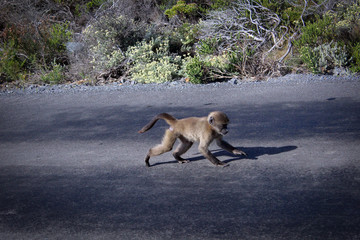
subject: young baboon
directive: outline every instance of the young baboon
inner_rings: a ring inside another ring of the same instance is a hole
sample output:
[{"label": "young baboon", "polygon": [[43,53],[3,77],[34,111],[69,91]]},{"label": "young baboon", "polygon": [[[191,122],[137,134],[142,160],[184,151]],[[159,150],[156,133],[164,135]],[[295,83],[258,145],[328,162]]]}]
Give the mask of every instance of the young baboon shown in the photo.
[{"label": "young baboon", "polygon": [[215,139],[218,146],[231,153],[237,155],[246,155],[246,153],[237,149],[222,139],[228,132],[227,127],[229,120],[225,113],[217,111],[211,113],[206,117],[193,117],[181,119],[177,119],[166,113],[162,113],[157,115],[146,125],[138,133],[143,133],[152,128],[159,119],[165,120],[170,126],[166,131],[161,144],[158,145],[150,149],[145,159],[146,166],[150,168],[150,162],[149,164],[150,157],[156,156],[166,152],[171,151],[176,139],[179,138],[181,142],[180,144],[173,153],[174,158],[180,163],[185,163],[189,161],[184,159],[180,156],[185,153],[192,145],[195,141],[199,141],[199,151],[209,160],[216,165],[225,165],[227,164],[219,160],[210,152],[208,148],[211,142]]}]

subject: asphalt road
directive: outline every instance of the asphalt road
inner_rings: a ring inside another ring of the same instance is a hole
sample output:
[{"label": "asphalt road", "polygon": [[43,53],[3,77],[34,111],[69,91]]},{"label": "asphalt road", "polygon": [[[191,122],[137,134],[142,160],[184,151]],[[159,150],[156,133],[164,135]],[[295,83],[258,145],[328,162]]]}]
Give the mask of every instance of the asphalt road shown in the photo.
[{"label": "asphalt road", "polygon": [[[158,89],[144,86],[122,90],[104,91],[65,92],[54,94],[1,94],[0,100],[0,239],[360,239],[360,81],[349,81],[339,78],[335,81],[290,81],[271,83],[248,83],[234,86],[229,84],[186,88],[163,86]],[[185,164],[177,164],[170,152],[151,159],[152,168],[145,168],[144,158],[148,149],[159,142],[166,127],[165,122],[159,122],[148,132],[140,135],[136,132],[157,113],[167,112],[179,118],[193,116],[204,116],[214,110],[221,110],[227,113],[231,121],[229,134],[224,139],[249,154],[247,158],[231,156],[212,144],[211,149],[219,159],[228,163],[228,167],[216,167],[199,154],[196,143],[185,156],[192,162]]]}]

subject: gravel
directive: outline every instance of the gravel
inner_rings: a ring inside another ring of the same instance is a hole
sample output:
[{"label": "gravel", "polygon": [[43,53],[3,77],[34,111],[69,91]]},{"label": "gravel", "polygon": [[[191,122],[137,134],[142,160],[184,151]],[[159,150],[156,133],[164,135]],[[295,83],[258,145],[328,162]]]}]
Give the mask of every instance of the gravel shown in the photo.
[{"label": "gravel", "polygon": [[205,90],[211,88],[233,88],[237,87],[240,88],[244,85],[250,86],[254,86],[268,84],[278,85],[279,84],[295,84],[320,83],[326,81],[326,82],[351,81],[360,81],[360,75],[339,76],[329,75],[299,74],[290,74],[280,77],[274,78],[270,78],[265,81],[255,81],[252,79],[244,79],[242,80],[234,78],[226,82],[219,82],[207,84],[197,85],[192,84],[181,81],[177,81],[159,84],[143,84],[131,82],[121,83],[116,82],[99,86],[92,86],[71,84],[51,85],[37,86],[39,85],[31,85],[25,88],[11,88],[4,86],[0,91],[0,95],[15,94],[60,94],[84,92],[94,92],[123,91],[127,92],[136,91],[160,91],[164,89],[169,89],[169,88],[182,90],[189,89],[203,89]]}]

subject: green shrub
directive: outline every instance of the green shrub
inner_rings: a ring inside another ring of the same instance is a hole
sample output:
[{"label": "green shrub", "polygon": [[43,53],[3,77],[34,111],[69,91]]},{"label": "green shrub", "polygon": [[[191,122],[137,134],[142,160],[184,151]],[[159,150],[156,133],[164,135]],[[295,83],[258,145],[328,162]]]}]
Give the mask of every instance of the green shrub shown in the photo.
[{"label": "green shrub", "polygon": [[92,1],[88,1],[86,4],[87,9],[90,10],[95,9],[101,6],[106,0],[90,0]]},{"label": "green shrub", "polygon": [[169,35],[170,39],[170,43],[171,45],[173,41],[174,42],[181,46],[179,47],[178,47],[177,51],[170,51],[173,52],[177,52],[182,55],[185,54],[192,52],[194,44],[199,40],[197,40],[198,30],[198,26],[193,24],[185,23],[176,28],[172,31],[171,31]]},{"label": "green shrub", "polygon": [[14,40],[10,40],[9,42],[5,42],[1,47],[0,54],[0,82],[11,81],[17,80],[23,76],[23,67],[25,63],[26,59],[22,60],[18,57],[18,51],[15,47],[15,43]]},{"label": "green shrub", "polygon": [[208,38],[200,40],[197,45],[197,52],[201,55],[206,55],[213,54],[217,53],[218,49],[219,43],[221,40],[219,40],[215,37],[211,38]]},{"label": "green shrub", "polygon": [[341,47],[336,43],[332,44],[331,42],[327,44],[323,44],[317,47],[313,48],[306,46],[301,48],[300,53],[301,51],[301,58],[310,70],[314,73],[321,73],[334,68],[335,67],[344,67],[351,61],[346,51],[345,47]]},{"label": "green shrub", "polygon": [[213,10],[222,9],[230,6],[230,5],[232,1],[233,0],[212,0],[211,3],[211,9]]},{"label": "green shrub", "polygon": [[311,23],[302,28],[302,33],[299,39],[293,43],[295,46],[301,48],[299,47],[305,46],[314,47],[323,44],[331,42],[336,36],[335,35],[335,28],[334,19],[330,16],[326,14],[323,18],[319,18],[313,23]]},{"label": "green shrub", "polygon": [[66,50],[66,46],[65,44],[70,40],[72,36],[72,32],[69,29],[69,23],[67,22],[65,23],[56,23],[51,26],[49,30],[49,36],[47,40],[47,43],[52,50],[56,51],[60,51],[62,52]]},{"label": "green shrub", "polygon": [[227,73],[244,76],[256,76],[261,77],[258,72],[266,72],[266,68],[268,68],[268,65],[259,49],[255,49],[251,46],[250,46],[245,43],[239,45],[234,47],[229,51],[227,52],[226,56],[228,60],[227,69]]},{"label": "green shrub", "polygon": [[235,71],[236,69],[233,63],[231,63],[229,54],[224,54],[220,55],[211,55],[201,56],[187,57],[183,62],[182,72],[184,76],[188,78],[190,82],[195,84],[206,83],[218,80],[229,76],[233,76],[239,73]]},{"label": "green shrub", "polygon": [[168,57],[161,59],[158,61],[154,61],[147,63],[134,65],[130,70],[132,78],[137,81],[143,83],[161,83],[169,81],[171,81],[178,70],[178,66],[174,64],[167,58]]},{"label": "green shrub", "polygon": [[312,72],[316,74],[321,72],[320,70],[319,61],[320,57],[319,54],[314,51],[313,50],[313,49],[307,46],[300,48],[301,59],[305,64]]},{"label": "green shrub", "polygon": [[144,38],[146,30],[145,26],[142,24],[120,15],[116,17],[112,16],[103,16],[97,21],[92,24],[89,24],[83,33],[86,41],[89,47],[90,60],[94,67],[95,71],[103,71],[117,66],[124,60],[125,56],[124,54],[129,46],[135,45],[136,43]]},{"label": "green shrub", "polygon": [[238,66],[242,66],[245,59],[246,59],[246,55],[245,58],[243,52],[241,49],[237,48],[232,51],[229,51],[227,54],[227,55],[229,62],[229,67],[231,72],[234,72],[238,70],[236,69],[242,68]]},{"label": "green shrub", "polygon": [[350,5],[341,3],[337,4],[334,11],[326,13],[322,18],[318,18],[314,23],[309,23],[304,27],[302,29],[302,34],[299,39],[294,42],[294,44],[299,50],[301,59],[312,72],[317,73],[327,72],[326,71],[335,67],[346,67],[350,65],[352,71],[360,71],[359,67],[360,59],[359,55],[360,29],[360,2],[358,1]]},{"label": "green shrub", "polygon": [[336,38],[340,41],[344,42],[348,50],[350,55],[352,58],[350,70],[354,72],[360,72],[360,1],[355,1],[351,6],[341,3],[337,4],[337,13],[332,15],[337,19],[336,24]]},{"label": "green shrub", "polygon": [[351,71],[356,72],[360,72],[360,42],[359,42],[354,46],[352,47],[351,52],[352,52],[351,54],[353,61],[351,65]]},{"label": "green shrub", "polygon": [[41,79],[44,83],[51,84],[57,84],[61,83],[64,79],[65,78],[64,71],[64,67],[54,61],[52,64],[51,69],[52,70],[48,70],[42,71]]},{"label": "green shrub", "polygon": [[67,60],[65,44],[71,39],[72,34],[69,28],[69,23],[58,23],[52,24],[48,18],[44,20],[39,22],[36,27],[30,24],[28,25],[8,25],[3,31],[1,35],[2,39],[2,43],[0,55],[0,67],[2,79],[8,81],[23,79],[29,74],[51,65],[54,59],[59,62]]},{"label": "green shrub", "polygon": [[[291,1],[281,1],[261,0],[257,0],[261,5],[271,10],[277,14],[284,21],[286,26],[291,29],[297,28],[296,27],[296,26],[300,25],[301,21],[300,17],[302,14],[304,5],[302,4],[304,3],[296,4],[300,1],[293,1],[292,0],[293,4],[291,4]],[[312,15],[307,11],[310,9],[306,9],[307,16],[308,15]]]},{"label": "green shrub", "polygon": [[135,46],[129,47],[128,51],[126,52],[126,56],[130,62],[129,65],[130,73],[133,79],[139,82],[146,83],[160,83],[172,80],[178,73],[179,69],[181,65],[181,57],[171,55],[169,51],[169,39],[163,39],[159,38],[157,39],[153,39],[148,42],[144,40]]},{"label": "green shrub", "polygon": [[171,9],[167,9],[165,12],[165,16],[166,15],[170,18],[172,18],[177,15],[184,17],[189,16],[196,15],[198,10],[198,5],[195,3],[191,3],[187,4],[184,0],[178,0],[176,5],[174,5]]},{"label": "green shrub", "polygon": [[46,64],[50,64],[51,62],[54,58],[58,59],[62,58],[65,54],[66,48],[66,44],[72,37],[72,33],[69,29],[69,23],[56,23],[52,25],[49,28],[47,35],[44,39],[45,43],[44,51],[44,55],[46,59]]},{"label": "green shrub", "polygon": [[209,55],[202,60],[205,62],[205,66],[210,67],[208,68],[218,69],[218,70],[223,72],[227,72],[231,69],[230,64],[232,63],[230,63],[228,54],[225,54],[221,55]]},{"label": "green shrub", "polygon": [[344,36],[349,38],[351,39],[344,39],[346,40],[355,41],[359,41],[360,39],[360,33],[358,28],[360,27],[360,1],[356,1],[351,6],[340,3],[337,6],[337,13],[332,13],[333,17],[337,19],[336,23],[337,33],[339,35],[344,31],[350,33]]},{"label": "green shrub", "polygon": [[[24,66],[31,69],[38,69],[52,64],[53,60],[62,61],[66,58],[66,43],[71,39],[72,35],[68,22],[62,23],[52,23],[50,19],[45,20],[40,22],[38,26],[13,26],[9,29],[12,33],[9,39],[13,39],[16,43],[15,47],[25,55],[26,55],[28,60]],[[31,58],[33,62],[28,61]],[[13,27],[17,30],[12,30]]]},{"label": "green shrub", "polygon": [[185,59],[183,67],[184,75],[188,78],[190,82],[196,84],[200,84],[205,82],[206,75],[204,63],[202,62],[198,56],[194,56],[196,57],[189,57]]}]

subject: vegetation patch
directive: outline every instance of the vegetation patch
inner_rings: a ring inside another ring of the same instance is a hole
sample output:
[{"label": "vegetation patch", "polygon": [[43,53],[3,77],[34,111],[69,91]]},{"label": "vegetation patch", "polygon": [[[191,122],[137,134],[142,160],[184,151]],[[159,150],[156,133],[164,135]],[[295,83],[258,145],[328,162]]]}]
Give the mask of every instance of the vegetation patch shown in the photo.
[{"label": "vegetation patch", "polygon": [[340,68],[353,73],[360,73],[360,0],[352,0],[339,2],[328,0],[300,1],[244,0],[214,0],[210,1],[126,0],[119,1],[105,0],[38,0],[30,1],[12,0],[0,5],[0,83],[22,85],[33,83],[56,84],[69,81],[78,82],[86,81],[95,84],[117,81],[134,81],[144,83],[160,83],[185,78],[192,83],[206,83],[216,81],[224,81],[235,77],[239,79],[251,77],[262,79],[290,72],[310,72],[318,74],[332,74]]}]

